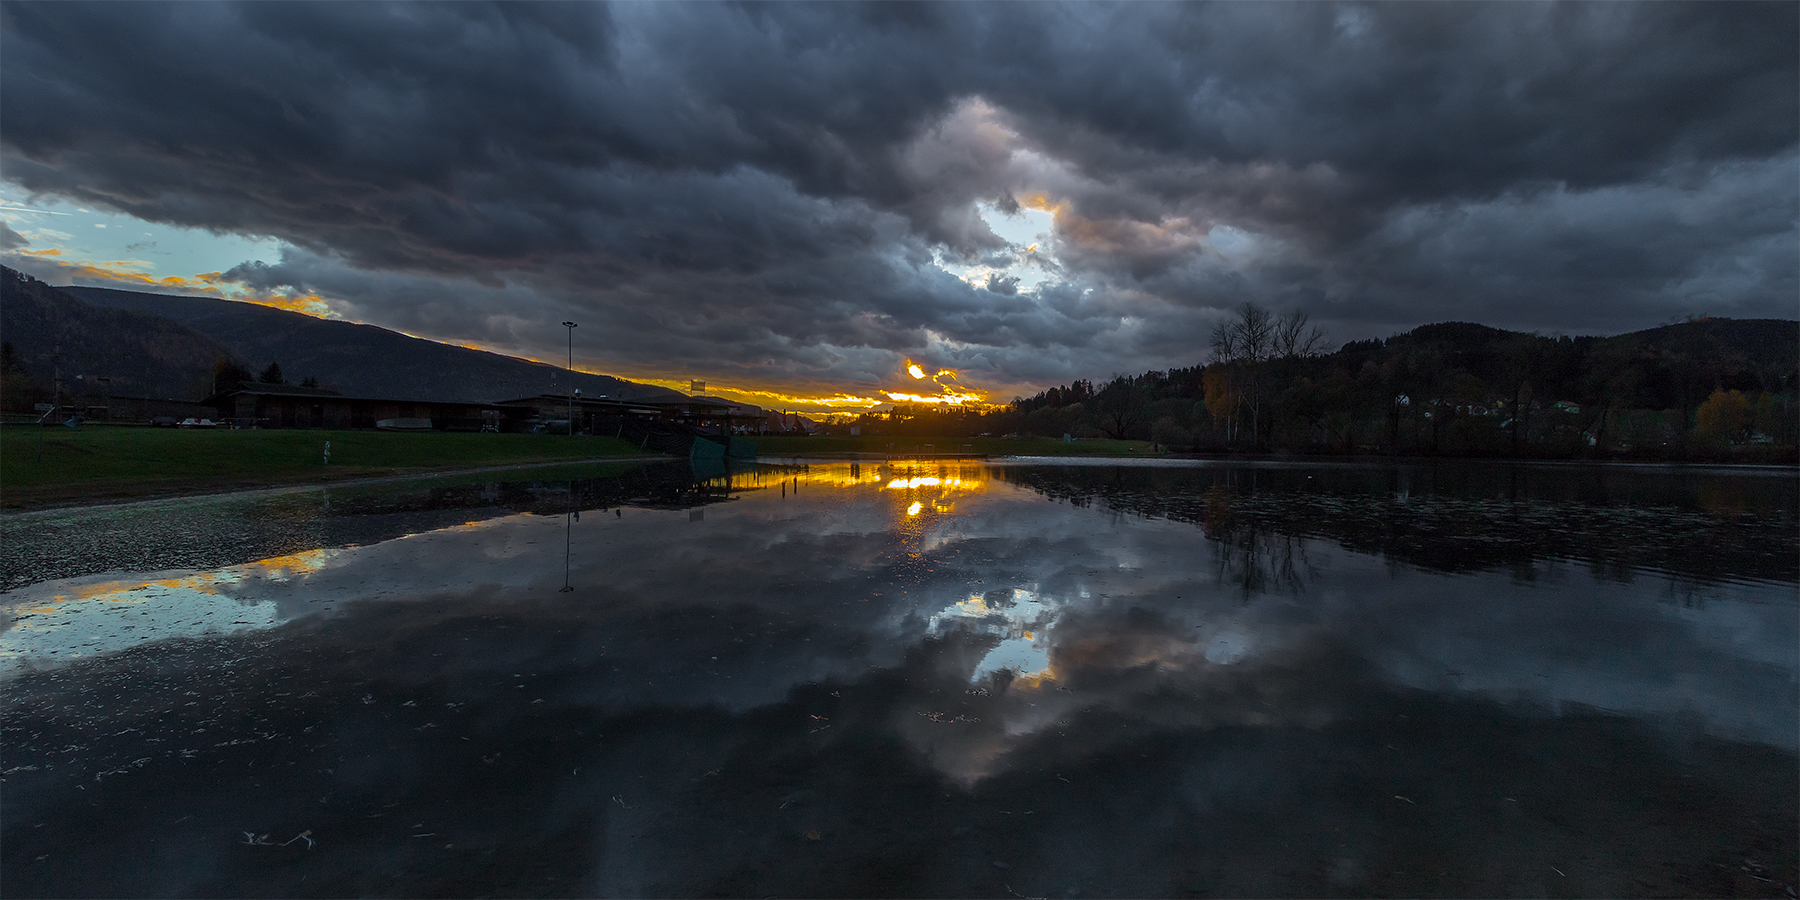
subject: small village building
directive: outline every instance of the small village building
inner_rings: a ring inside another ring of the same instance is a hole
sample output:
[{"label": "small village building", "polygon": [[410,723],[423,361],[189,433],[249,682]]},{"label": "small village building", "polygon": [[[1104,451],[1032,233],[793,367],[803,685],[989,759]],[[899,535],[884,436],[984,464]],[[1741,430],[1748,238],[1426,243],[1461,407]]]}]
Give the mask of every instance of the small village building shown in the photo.
[{"label": "small village building", "polygon": [[104,421],[127,423],[173,424],[187,418],[211,418],[218,415],[216,406],[204,402],[172,399],[110,395],[106,398],[108,404],[105,416],[95,416],[90,411],[89,418]]},{"label": "small village building", "polygon": [[702,432],[723,435],[764,430],[768,413],[758,407],[713,397],[687,397],[673,400],[627,401],[608,398],[572,397],[566,394],[543,394],[532,397],[501,401],[495,405],[501,409],[506,431],[529,431],[549,425],[565,433],[572,415],[576,433],[593,434],[606,433],[617,428],[621,420],[654,421],[675,424]]},{"label": "small village building", "polygon": [[695,396],[676,400],[658,401],[654,404],[661,410],[661,418],[701,429],[715,429],[725,433],[746,433],[766,430],[768,413],[760,407],[737,403],[717,397]]},{"label": "small village building", "polygon": [[727,438],[732,434],[760,433],[768,429],[768,413],[759,407],[711,397],[688,397],[675,400],[631,401],[608,398],[545,394],[488,403],[347,396],[331,389],[284,384],[244,383],[205,400],[205,409],[235,428],[368,429],[383,427],[445,431],[536,433],[621,434],[633,423],[669,425],[683,431]]},{"label": "small village building", "polygon": [[531,397],[500,401],[494,405],[502,418],[500,430],[513,433],[526,433],[543,430],[547,426],[563,433],[568,433],[571,418],[575,432],[585,434],[607,433],[606,425],[622,419],[649,420],[657,418],[661,411],[654,405],[617,400],[605,397],[571,397],[566,394],[541,394]]},{"label": "small village building", "polygon": [[335,390],[294,385],[243,382],[235,389],[215,395],[204,402],[218,411],[219,417],[236,428],[375,429],[385,422],[427,423],[431,431],[496,431],[502,418],[496,404],[461,401],[416,400],[346,396]]}]

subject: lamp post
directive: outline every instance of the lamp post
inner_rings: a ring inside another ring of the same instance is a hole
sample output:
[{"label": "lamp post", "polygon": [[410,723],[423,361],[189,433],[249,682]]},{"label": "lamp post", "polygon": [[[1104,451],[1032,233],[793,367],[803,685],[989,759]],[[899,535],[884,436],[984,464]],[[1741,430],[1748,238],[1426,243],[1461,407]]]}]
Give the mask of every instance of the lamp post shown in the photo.
[{"label": "lamp post", "polygon": [[561,324],[568,329],[568,367],[570,375],[569,416],[569,427],[571,436],[576,435],[573,416],[573,406],[575,395],[573,380],[572,351],[572,339],[573,331],[577,324],[571,321],[565,321]]}]

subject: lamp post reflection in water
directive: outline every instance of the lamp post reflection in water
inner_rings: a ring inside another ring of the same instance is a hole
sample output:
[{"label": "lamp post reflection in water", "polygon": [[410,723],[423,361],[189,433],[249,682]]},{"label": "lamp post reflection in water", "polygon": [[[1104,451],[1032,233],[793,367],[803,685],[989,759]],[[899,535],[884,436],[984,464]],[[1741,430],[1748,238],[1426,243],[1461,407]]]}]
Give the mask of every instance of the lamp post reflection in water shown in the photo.
[{"label": "lamp post reflection in water", "polygon": [[570,565],[572,546],[572,525],[574,521],[578,521],[578,512],[575,508],[575,482],[571,480],[568,487],[568,509],[565,515],[565,583],[559,592],[573,592],[570,582]]}]

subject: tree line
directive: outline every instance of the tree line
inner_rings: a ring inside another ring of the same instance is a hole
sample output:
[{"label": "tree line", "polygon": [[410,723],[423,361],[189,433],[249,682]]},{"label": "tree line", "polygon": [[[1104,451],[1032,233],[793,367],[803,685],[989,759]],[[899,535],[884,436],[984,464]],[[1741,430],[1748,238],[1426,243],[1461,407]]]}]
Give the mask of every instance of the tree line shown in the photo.
[{"label": "tree line", "polygon": [[1788,320],[1697,319],[1616,337],[1550,337],[1460,322],[1427,325],[1390,338],[1353,341],[1326,353],[1325,335],[1300,314],[1280,316],[1246,303],[1213,330],[1207,364],[1114,377],[1101,385],[1082,379],[989,410],[938,410],[904,406],[860,419],[864,434],[921,435],[1008,434],[1150,440],[1174,452],[1365,453],[1558,458],[1751,458],[1793,463],[1798,435],[1796,389],[1800,384],[1800,323]]},{"label": "tree line", "polygon": [[[243,383],[282,385],[289,384],[278,362],[272,362],[257,376],[253,378],[251,372],[239,362],[226,357],[219,357],[213,365],[212,376],[213,394],[220,394],[236,389]],[[320,386],[316,378],[308,376],[301,380],[301,387],[315,388]]]}]

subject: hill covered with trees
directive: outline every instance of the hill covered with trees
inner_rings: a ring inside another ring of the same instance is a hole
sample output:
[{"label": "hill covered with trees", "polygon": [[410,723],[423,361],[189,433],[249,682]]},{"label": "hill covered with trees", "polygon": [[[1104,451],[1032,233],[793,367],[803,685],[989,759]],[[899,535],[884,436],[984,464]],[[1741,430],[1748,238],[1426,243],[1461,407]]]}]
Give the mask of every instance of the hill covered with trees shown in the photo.
[{"label": "hill covered with trees", "polygon": [[[370,325],[324,319],[262,305],[203,297],[157,294],[78,286],[61,290],[94,306],[158,314],[220,341],[257,372],[276,362],[289,378],[313,377],[320,384],[350,395],[486,402],[568,390],[572,379],[566,368],[416,337]],[[598,374],[576,372],[572,384],[588,396],[608,396],[650,400],[680,397],[676,391]]]},{"label": "hill covered with trees", "polygon": [[1794,463],[1797,425],[1796,389],[1800,387],[1800,321],[1703,318],[1613,337],[1549,337],[1460,322],[1429,324],[1390,338],[1349,342],[1333,352],[1321,352],[1323,337],[1300,317],[1279,318],[1248,304],[1213,333],[1211,361],[1204,365],[1116,377],[1102,384],[1079,380],[985,412],[905,408],[862,418],[864,434],[1023,434],[1152,440],[1177,452],[1377,453],[1545,458],[1730,458]]},{"label": "hill covered with trees", "polygon": [[570,373],[563,367],[418,338],[374,326],[328,320],[245,302],[87,287],[55,287],[6,267],[0,267],[0,334],[7,349],[0,363],[0,406],[9,412],[30,411],[35,403],[50,400],[60,376],[61,404],[103,395],[198,401],[221,387],[264,373],[264,380],[307,382],[350,395],[487,402],[568,390],[571,382],[586,395],[649,400],[679,398],[679,392],[593,373]]},{"label": "hill covered with trees", "polygon": [[236,355],[224,343],[165,317],[142,311],[99,307],[84,302],[53,286],[0,266],[0,337],[4,337],[4,352],[0,354],[0,399],[8,410],[30,410],[33,402],[49,399],[54,385],[60,380],[64,402],[84,401],[90,394],[197,400],[209,391],[214,363]]}]

